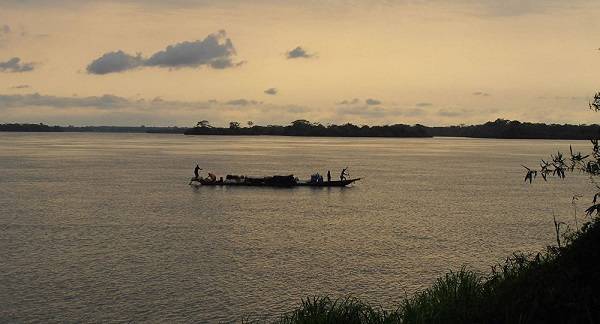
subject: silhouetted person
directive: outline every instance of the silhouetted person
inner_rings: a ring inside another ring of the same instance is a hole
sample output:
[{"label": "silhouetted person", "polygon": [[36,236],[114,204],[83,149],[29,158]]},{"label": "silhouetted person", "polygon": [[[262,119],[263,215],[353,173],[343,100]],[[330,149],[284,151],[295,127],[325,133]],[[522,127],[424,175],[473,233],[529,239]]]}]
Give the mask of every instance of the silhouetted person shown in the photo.
[{"label": "silhouetted person", "polygon": [[347,168],[344,168],[341,173],[340,176],[340,180],[342,181],[346,180],[346,176],[348,176],[349,175],[347,171]]},{"label": "silhouetted person", "polygon": [[330,182],[331,180],[331,174],[329,170],[328,169],[327,176],[327,182]]},{"label": "silhouetted person", "polygon": [[199,170],[201,170],[201,169],[197,164],[194,170],[195,179],[199,179]]},{"label": "silhouetted person", "polygon": [[197,165],[196,166],[194,169],[194,178],[190,179],[189,185],[190,185],[195,181],[196,181],[200,182],[199,170],[203,170]]}]

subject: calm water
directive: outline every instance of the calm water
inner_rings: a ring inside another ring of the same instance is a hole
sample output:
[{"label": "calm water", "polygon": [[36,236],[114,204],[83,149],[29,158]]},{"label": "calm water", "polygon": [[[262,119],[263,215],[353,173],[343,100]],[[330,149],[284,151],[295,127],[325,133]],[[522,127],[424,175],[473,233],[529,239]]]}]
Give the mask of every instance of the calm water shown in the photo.
[{"label": "calm water", "polygon": [[[552,214],[565,221],[574,220],[570,197],[588,186],[584,177],[523,185],[524,172],[520,164],[536,165],[538,159],[558,149],[567,152],[569,143],[583,149],[587,143],[569,141],[492,140],[438,138],[432,139],[362,139],[263,137],[187,137],[179,135],[121,134],[36,134],[0,133],[0,321],[87,322],[138,321],[217,322],[274,315],[293,309],[302,297],[313,295],[345,296],[352,294],[388,308],[407,296],[429,285],[437,277],[465,265],[484,271],[514,251],[537,251],[553,241]],[[196,162],[219,175],[228,173],[253,175],[294,174],[304,179],[316,171],[337,175],[341,168],[349,165],[351,175],[365,178],[353,187],[344,189],[190,188],[187,184]]]}]

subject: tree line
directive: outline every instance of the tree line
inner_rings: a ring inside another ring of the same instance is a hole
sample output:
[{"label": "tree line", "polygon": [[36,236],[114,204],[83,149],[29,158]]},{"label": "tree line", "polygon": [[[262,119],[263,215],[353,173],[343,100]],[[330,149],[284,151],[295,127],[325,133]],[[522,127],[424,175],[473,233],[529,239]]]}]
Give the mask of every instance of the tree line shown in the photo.
[{"label": "tree line", "polygon": [[247,123],[248,127],[241,127],[239,122],[230,122],[229,128],[215,127],[211,126],[209,122],[205,120],[197,123],[196,127],[189,129],[184,133],[187,135],[266,135],[289,136],[320,136],[343,137],[431,137],[424,125],[412,125],[399,124],[379,126],[371,126],[365,125],[359,126],[349,123],[338,125],[325,125],[308,121],[308,120],[301,119],[293,121],[291,124],[285,126],[279,125],[268,125],[266,126],[256,125],[251,121]]},{"label": "tree line", "polygon": [[565,139],[582,140],[600,137],[600,126],[596,124],[586,125],[530,123],[513,120],[500,119],[477,125],[469,125],[430,127],[418,124],[414,125],[398,124],[376,126],[362,125],[356,125],[351,123],[326,125],[302,119],[291,122],[289,125],[257,125],[251,121],[242,124],[236,121],[229,122],[229,127],[213,127],[208,120],[199,121],[193,128],[177,127],[129,126],[88,126],[78,127],[72,126],[64,127],[41,124],[0,124],[0,131],[45,132],[117,132],[140,133],[167,133],[193,135],[257,135],[355,137],[460,137],[514,139]]},{"label": "tree line", "polygon": [[497,120],[478,125],[460,126],[432,127],[428,128],[429,133],[434,136],[470,137],[479,138],[527,139],[564,139],[583,140],[597,138],[600,134],[600,126],[596,124],[588,125],[582,124],[578,125],[566,124],[552,124],[521,122],[515,120],[497,119]]},{"label": "tree line", "polygon": [[571,139],[580,140],[596,138],[600,135],[600,126],[596,124],[585,125],[530,123],[503,119],[499,119],[478,125],[468,125],[433,127],[424,126],[419,124],[413,125],[398,124],[378,126],[356,125],[349,123],[338,125],[324,125],[302,119],[285,126],[277,125],[259,126],[250,121],[245,128],[238,122],[230,122],[229,127],[214,127],[206,120],[198,122],[196,126],[187,130],[185,135],[269,135],[292,136],[324,136],[347,137],[460,137],[487,138],[522,139]]},{"label": "tree line", "polygon": [[60,132],[65,131],[59,126],[51,126],[41,123],[37,124],[29,123],[22,124],[18,123],[8,123],[6,124],[0,124],[0,131],[28,132]]}]

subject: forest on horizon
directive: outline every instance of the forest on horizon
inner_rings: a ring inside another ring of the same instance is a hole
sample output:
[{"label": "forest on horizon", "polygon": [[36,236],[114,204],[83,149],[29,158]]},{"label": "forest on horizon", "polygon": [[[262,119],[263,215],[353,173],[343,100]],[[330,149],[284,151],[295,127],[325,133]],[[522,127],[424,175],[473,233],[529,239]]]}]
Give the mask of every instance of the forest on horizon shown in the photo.
[{"label": "forest on horizon", "polygon": [[50,126],[42,123],[36,124],[24,124],[14,123],[0,124],[0,131],[33,132],[113,132],[136,133],[165,133],[195,135],[258,135],[291,136],[344,137],[462,137],[485,138],[526,139],[564,139],[585,140],[600,136],[600,124],[585,125],[532,123],[513,120],[500,119],[476,125],[464,125],[431,127],[418,124],[414,125],[399,124],[375,126],[363,125],[355,125],[350,123],[325,125],[301,119],[292,122],[288,125],[269,125],[265,126],[257,125],[250,121],[244,127],[238,122],[231,121],[228,127],[215,127],[205,120],[198,122],[195,127],[190,128],[173,126],[169,127],[141,126]]}]

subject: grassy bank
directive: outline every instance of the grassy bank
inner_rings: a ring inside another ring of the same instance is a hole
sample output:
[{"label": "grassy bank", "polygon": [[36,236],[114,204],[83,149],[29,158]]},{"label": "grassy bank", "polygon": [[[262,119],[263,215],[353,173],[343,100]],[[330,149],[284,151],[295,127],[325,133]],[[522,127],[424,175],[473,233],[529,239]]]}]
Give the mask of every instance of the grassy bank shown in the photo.
[{"label": "grassy bank", "polygon": [[355,298],[348,298],[335,300],[325,297],[305,299],[297,309],[278,318],[278,323],[600,323],[600,220],[596,219],[583,227],[581,231],[568,236],[563,247],[548,247],[546,251],[533,255],[515,254],[509,257],[504,264],[496,266],[490,274],[484,275],[465,269],[449,273],[438,279],[431,287],[404,301],[397,309],[389,311],[365,303]]}]

